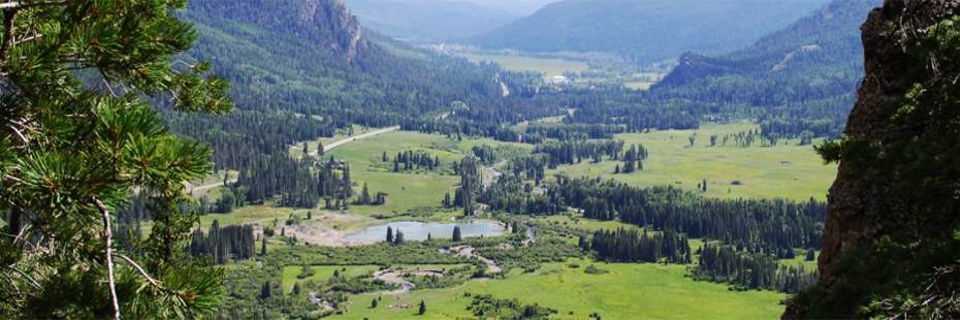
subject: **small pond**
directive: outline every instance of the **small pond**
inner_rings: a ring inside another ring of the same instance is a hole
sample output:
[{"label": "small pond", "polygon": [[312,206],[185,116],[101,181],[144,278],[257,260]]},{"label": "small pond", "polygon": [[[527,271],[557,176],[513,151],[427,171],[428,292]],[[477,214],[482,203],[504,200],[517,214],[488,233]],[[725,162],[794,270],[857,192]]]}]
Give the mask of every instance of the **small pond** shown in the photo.
[{"label": "small pond", "polygon": [[403,232],[405,240],[412,241],[421,241],[426,240],[428,234],[437,239],[448,239],[452,237],[452,233],[455,226],[460,226],[462,237],[494,237],[504,235],[505,227],[500,223],[495,221],[483,220],[468,221],[455,223],[428,223],[408,221],[403,221],[369,227],[347,236],[348,240],[355,242],[366,243],[373,243],[385,240],[387,227],[393,228],[395,234],[398,230]]}]

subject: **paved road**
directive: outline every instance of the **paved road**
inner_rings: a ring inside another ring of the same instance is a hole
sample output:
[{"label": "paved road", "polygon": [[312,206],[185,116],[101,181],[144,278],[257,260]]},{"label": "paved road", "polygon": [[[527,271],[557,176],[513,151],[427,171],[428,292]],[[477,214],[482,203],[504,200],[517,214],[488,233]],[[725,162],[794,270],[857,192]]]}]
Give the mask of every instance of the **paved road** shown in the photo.
[{"label": "paved road", "polygon": [[[400,126],[396,126],[392,127],[383,128],[361,134],[352,136],[336,141],[324,146],[324,152],[329,152],[337,148],[342,146],[356,141],[378,136],[382,134],[400,130]],[[316,155],[316,151],[310,153],[311,157]]]}]

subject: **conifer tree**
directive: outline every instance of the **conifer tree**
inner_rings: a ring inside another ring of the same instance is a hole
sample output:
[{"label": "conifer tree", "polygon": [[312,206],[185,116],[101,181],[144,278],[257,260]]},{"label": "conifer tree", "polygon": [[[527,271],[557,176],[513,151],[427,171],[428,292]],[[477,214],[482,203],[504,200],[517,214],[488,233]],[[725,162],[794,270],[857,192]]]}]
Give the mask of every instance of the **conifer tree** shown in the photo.
[{"label": "conifer tree", "polygon": [[365,205],[370,204],[371,200],[371,199],[367,183],[364,183],[360,197],[359,201],[358,199],[358,204]]},{"label": "conifer tree", "polygon": [[419,305],[418,315],[424,315],[426,312],[427,311],[426,306],[424,301],[422,300]]},{"label": "conifer tree", "polygon": [[398,229],[395,235],[394,240],[394,244],[399,245],[403,244],[405,242],[405,238],[403,232]]},{"label": "conifer tree", "polygon": [[[177,13],[187,2],[168,0],[90,0],[82,1],[4,1],[0,51],[0,165],[0,212],[7,212],[6,229],[0,239],[0,254],[3,258],[0,313],[13,318],[190,318],[214,308],[221,289],[222,271],[195,263],[185,249],[197,212],[181,210],[180,204],[193,202],[182,182],[202,178],[210,172],[210,150],[197,142],[186,140],[169,132],[147,101],[156,101],[181,112],[222,113],[233,108],[226,96],[227,82],[207,76],[209,64],[171,63],[178,55],[192,46],[199,35],[190,24],[178,20]],[[118,212],[130,202],[134,191],[151,201],[152,232],[146,240],[133,239],[137,252],[114,250],[112,229]]]},{"label": "conifer tree", "polygon": [[270,281],[265,281],[261,288],[260,298],[261,300],[265,300],[271,297],[272,295],[270,284]]},{"label": "conifer tree", "polygon": [[453,230],[452,237],[452,241],[457,242],[462,241],[462,239],[461,230],[459,226],[455,226]]}]

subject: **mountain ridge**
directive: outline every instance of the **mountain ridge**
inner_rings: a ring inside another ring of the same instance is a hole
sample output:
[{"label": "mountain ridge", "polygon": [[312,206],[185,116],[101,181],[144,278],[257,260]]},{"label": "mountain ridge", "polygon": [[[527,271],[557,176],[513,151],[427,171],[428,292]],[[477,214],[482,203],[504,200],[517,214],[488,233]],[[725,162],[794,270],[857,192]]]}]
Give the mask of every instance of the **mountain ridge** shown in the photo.
[{"label": "mountain ridge", "polygon": [[730,105],[744,104],[761,107],[765,111],[761,118],[765,132],[793,136],[807,130],[818,136],[839,137],[848,112],[852,106],[856,87],[863,74],[862,52],[859,27],[869,11],[880,4],[881,0],[836,0],[807,16],[778,31],[770,33],[746,48],[723,55],[712,55],[688,52],[681,56],[676,67],[659,83],[653,86],[652,91],[692,99],[710,99]]},{"label": "mountain ridge", "polygon": [[442,41],[466,37],[486,32],[512,21],[518,17],[501,10],[490,8],[474,2],[465,1],[437,0],[348,0],[346,5],[359,19],[363,26],[384,35],[397,38],[425,41]]},{"label": "mountain ridge", "polygon": [[567,0],[550,4],[531,15],[487,33],[465,39],[469,43],[492,49],[513,49],[536,52],[575,51],[594,51],[611,52],[632,57],[642,63],[651,63],[675,58],[685,51],[720,53],[739,49],[767,33],[782,27],[820,6],[825,0],[813,0],[778,2],[760,0],[738,1],[727,0],[691,3],[696,0],[669,1],[665,0]]}]

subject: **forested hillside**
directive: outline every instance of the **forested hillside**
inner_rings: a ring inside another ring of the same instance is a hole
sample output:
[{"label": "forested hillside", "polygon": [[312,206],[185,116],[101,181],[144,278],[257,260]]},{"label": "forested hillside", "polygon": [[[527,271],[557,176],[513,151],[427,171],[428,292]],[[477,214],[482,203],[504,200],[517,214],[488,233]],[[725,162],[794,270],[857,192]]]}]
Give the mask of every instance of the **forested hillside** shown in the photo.
[{"label": "forested hillside", "polygon": [[765,134],[796,136],[806,131],[817,136],[839,136],[853,102],[853,93],[863,73],[862,55],[859,28],[870,9],[880,5],[881,0],[844,0],[833,2],[815,13],[796,22],[784,29],[764,37],[749,47],[724,56],[708,56],[689,52],[682,56],[677,67],[653,90],[659,95],[702,101],[718,105],[716,112],[727,114],[736,113],[745,105],[759,108]]},{"label": "forested hillside", "polygon": [[433,0],[348,0],[346,4],[359,19],[363,26],[388,36],[413,40],[447,40],[470,36],[486,32],[511,22],[515,17],[507,12],[485,7],[476,3],[465,1]]},{"label": "forested hillside", "polygon": [[549,5],[528,17],[481,35],[472,38],[468,41],[486,48],[507,48],[538,52],[571,51],[596,51],[611,52],[635,58],[638,62],[648,63],[675,58],[685,51],[720,53],[739,49],[765,34],[783,27],[822,5],[825,0],[794,0],[788,1],[742,0],[701,1],[691,0],[568,0]]},{"label": "forested hillside", "polygon": [[[507,91],[516,94],[531,90],[539,80],[536,76],[504,72],[495,65],[476,65],[465,60],[418,51],[364,30],[340,0],[289,0],[277,1],[243,0],[235,1],[198,0],[190,2],[188,10],[178,12],[184,19],[193,22],[200,34],[197,46],[179,58],[189,63],[196,60],[210,62],[215,73],[231,82],[230,97],[238,102],[236,110],[228,115],[216,117],[165,112],[163,117],[175,132],[209,143],[214,150],[213,160],[219,169],[232,169],[241,171],[240,184],[294,187],[298,182],[288,181],[280,185],[264,181],[279,178],[279,172],[292,172],[305,165],[287,159],[287,147],[297,142],[332,136],[338,130],[354,124],[370,127],[394,126],[420,119],[434,119],[450,111],[455,101],[461,105],[482,106],[503,103]],[[307,190],[262,190],[255,194],[267,196],[280,192],[308,192]],[[240,198],[239,202],[264,200]],[[295,198],[316,198],[297,194]]]},{"label": "forested hillside", "polygon": [[296,141],[331,135],[335,129],[354,124],[376,127],[400,124],[402,120],[414,117],[435,117],[449,109],[454,101],[481,105],[500,101],[504,84],[512,92],[521,92],[524,81],[536,81],[534,77],[505,73],[491,65],[476,65],[463,60],[433,55],[412,50],[373,34],[365,33],[354,17],[349,14],[341,0],[282,1],[267,2],[256,0],[226,1],[192,0],[189,9],[180,14],[193,23],[201,34],[198,45],[183,58],[210,61],[216,73],[232,82],[231,97],[238,102],[238,110],[214,121],[207,117],[171,115],[167,117],[176,131],[202,139],[214,145],[217,165],[231,167],[242,166],[245,161],[236,154],[273,153]]}]

